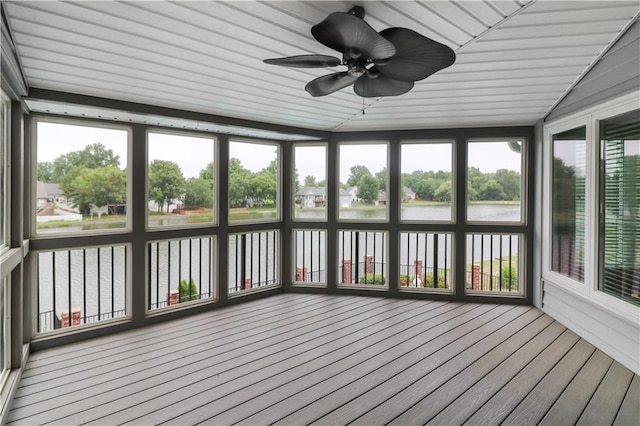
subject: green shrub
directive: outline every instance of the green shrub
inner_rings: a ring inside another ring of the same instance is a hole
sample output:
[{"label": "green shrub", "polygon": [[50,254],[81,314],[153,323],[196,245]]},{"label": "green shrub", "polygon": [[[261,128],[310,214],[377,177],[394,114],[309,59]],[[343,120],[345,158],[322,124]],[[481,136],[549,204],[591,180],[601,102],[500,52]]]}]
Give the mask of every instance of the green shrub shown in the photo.
[{"label": "green shrub", "polygon": [[406,287],[411,283],[413,283],[414,279],[415,278],[411,275],[401,274],[399,279],[400,281],[400,286]]},{"label": "green shrub", "polygon": [[180,301],[183,302],[193,300],[198,300],[199,298],[198,289],[193,279],[190,280],[190,284],[184,279],[180,281],[180,286],[179,290],[180,294]]},{"label": "green shrub", "polygon": [[[422,285],[423,287],[434,288],[434,272],[428,272],[423,276]],[[445,280],[445,272],[439,270],[437,280],[437,288],[444,288],[446,283]]]},{"label": "green shrub", "polygon": [[365,274],[359,277],[359,283],[362,284],[385,285],[385,280],[383,276],[384,275],[376,274]]},{"label": "green shrub", "polygon": [[[511,268],[511,272],[509,266],[507,265],[502,267],[501,274],[501,279],[502,289],[506,291],[518,291],[518,277],[516,268]],[[511,273],[511,277],[508,275]]]}]

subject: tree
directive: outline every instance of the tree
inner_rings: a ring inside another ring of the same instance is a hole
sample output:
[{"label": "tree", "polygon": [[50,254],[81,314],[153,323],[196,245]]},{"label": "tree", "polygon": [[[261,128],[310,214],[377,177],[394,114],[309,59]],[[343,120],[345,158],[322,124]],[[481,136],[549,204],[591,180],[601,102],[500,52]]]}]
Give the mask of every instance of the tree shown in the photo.
[{"label": "tree", "polygon": [[467,171],[468,181],[468,199],[471,201],[480,199],[484,199],[481,195],[481,187],[489,180],[487,176],[476,167],[469,167]]},{"label": "tree", "polygon": [[378,188],[382,189],[386,188],[387,182],[387,171],[386,167],[380,171],[375,174],[376,179],[378,180]]},{"label": "tree", "polygon": [[158,205],[158,211],[163,212],[165,203],[168,209],[170,204],[175,200],[181,198],[185,189],[185,180],[179,165],[174,162],[162,160],[154,160],[149,167],[149,198],[155,201]]},{"label": "tree", "polygon": [[310,175],[306,175],[304,179],[304,186],[317,186],[316,180],[315,176]]},{"label": "tree", "polygon": [[350,168],[350,175],[347,181],[347,186],[357,186],[362,176],[368,175],[371,176],[371,174],[368,168],[361,165],[357,165]]},{"label": "tree", "polygon": [[243,167],[239,159],[235,158],[231,158],[229,162],[229,203],[230,207],[241,207],[246,199],[249,195],[250,179],[251,173]]},{"label": "tree", "polygon": [[478,195],[481,200],[485,200],[496,201],[505,199],[505,194],[502,187],[499,183],[492,179],[484,183],[481,187]]},{"label": "tree", "polygon": [[37,162],[37,180],[42,182],[46,182],[48,183],[53,182],[54,171],[53,162]]},{"label": "tree", "polygon": [[495,172],[494,177],[495,181],[501,185],[505,195],[504,199],[509,201],[516,200],[520,200],[520,182],[521,178],[519,172],[512,170],[504,169],[500,169]]},{"label": "tree", "polygon": [[200,178],[191,178],[187,180],[185,185],[184,204],[189,207],[204,207],[211,208],[213,205],[213,182],[207,179],[199,177]]},{"label": "tree", "polygon": [[368,175],[363,175],[357,184],[357,197],[361,199],[364,203],[371,204],[377,200],[378,194],[378,180],[370,174]]},{"label": "tree", "polygon": [[434,192],[433,199],[440,201],[447,202],[451,200],[451,181],[445,181],[440,184],[438,188]]},{"label": "tree", "polygon": [[204,179],[210,181],[213,185],[214,179],[214,166],[213,162],[210,162],[205,168],[201,170],[199,174],[199,178]]},{"label": "tree", "polygon": [[99,208],[115,204],[125,203],[126,199],[126,183],[127,181],[126,172],[115,166],[108,166],[94,169],[89,169],[82,167],[74,169],[65,179],[64,187],[64,191],[68,196],[73,205],[77,206],[82,213],[86,215],[90,212],[91,207],[95,206]]},{"label": "tree", "polygon": [[255,201],[259,201],[268,204],[275,204],[277,193],[277,182],[270,173],[263,171],[258,173],[251,175],[250,182],[250,195]]},{"label": "tree", "polygon": [[62,178],[69,173],[75,168],[82,167],[89,169],[94,169],[102,167],[111,166],[120,167],[119,156],[114,154],[113,150],[107,148],[102,144],[98,142],[86,146],[83,150],[70,152],[55,159],[53,163],[52,182],[61,182]]}]

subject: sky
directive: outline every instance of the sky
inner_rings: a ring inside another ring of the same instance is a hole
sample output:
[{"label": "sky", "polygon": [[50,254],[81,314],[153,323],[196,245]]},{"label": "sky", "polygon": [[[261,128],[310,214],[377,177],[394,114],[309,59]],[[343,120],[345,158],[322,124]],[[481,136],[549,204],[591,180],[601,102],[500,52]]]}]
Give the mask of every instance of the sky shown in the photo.
[{"label": "sky", "polygon": [[[38,125],[38,133],[37,162],[52,161],[59,156],[72,151],[82,150],[89,144],[100,142],[120,156],[122,168],[127,157],[127,134],[124,130],[41,122]],[[214,159],[212,139],[207,137],[182,136],[171,132],[164,133],[151,133],[149,137],[149,159],[173,161],[180,165],[185,178],[198,176],[201,170]],[[419,144],[404,144],[401,151],[402,172],[410,173],[416,170],[451,171],[451,149],[449,144],[436,143],[431,145]],[[373,173],[379,172],[388,165],[387,145],[378,143],[365,142],[357,144],[344,144],[340,146],[339,155],[340,182],[346,182],[353,165],[364,165]],[[469,164],[479,168],[484,172],[491,172],[503,168],[514,170],[520,170],[520,155],[513,152],[505,142],[477,143],[469,144]],[[240,159],[243,166],[253,172],[257,172],[265,168],[275,157],[275,146],[270,144],[232,142],[229,147],[230,155]],[[310,146],[297,151],[295,165],[301,182],[307,174],[315,176],[317,181],[326,179],[326,152],[324,147]]]}]

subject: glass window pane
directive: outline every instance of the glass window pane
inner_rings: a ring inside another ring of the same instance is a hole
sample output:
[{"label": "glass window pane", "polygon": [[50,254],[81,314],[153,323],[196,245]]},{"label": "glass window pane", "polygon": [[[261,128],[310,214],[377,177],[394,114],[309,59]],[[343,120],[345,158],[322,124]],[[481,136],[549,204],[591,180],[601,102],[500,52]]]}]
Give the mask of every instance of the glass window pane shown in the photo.
[{"label": "glass window pane", "polygon": [[327,217],[326,212],[327,199],[326,182],[326,146],[294,146],[295,182],[294,219],[308,219],[325,221]]},{"label": "glass window pane", "polygon": [[387,218],[387,209],[386,205],[388,180],[387,175],[387,144],[342,144],[339,151],[339,178],[340,182],[339,195],[339,218],[359,221],[376,220],[383,220]]},{"label": "glass window pane", "polygon": [[248,221],[262,221],[279,218],[278,206],[279,202],[279,150],[277,145],[270,144],[237,142],[230,142],[229,147],[230,156],[229,167],[229,222]]},{"label": "glass window pane", "polygon": [[452,208],[451,197],[453,189],[452,178],[452,143],[404,143],[401,147],[401,210],[400,214],[401,220],[414,221],[452,221]]},{"label": "glass window pane", "polygon": [[553,136],[552,146],[553,154],[552,177],[552,241],[551,266],[552,270],[581,282],[584,281],[585,218],[585,178],[586,156],[586,132],[585,127],[580,127]]},{"label": "glass window pane", "polygon": [[468,142],[467,198],[467,221],[506,222],[520,222],[522,218],[522,175],[522,163],[521,159],[522,141],[513,141],[479,142]]},{"label": "glass window pane", "polygon": [[214,198],[215,176],[214,139],[173,133],[150,133],[148,135],[148,192],[149,226],[176,226],[214,222]]},{"label": "glass window pane", "polygon": [[127,173],[129,131],[123,128],[92,127],[83,125],[56,123],[42,121],[37,123],[37,165],[36,218],[38,233],[63,233],[92,232],[126,228],[129,211],[127,199],[129,183]]},{"label": "glass window pane", "polygon": [[602,149],[601,201],[603,204],[601,222],[601,237],[600,264],[603,277],[600,281],[600,289],[606,293],[640,306],[640,109],[626,114],[606,120],[601,123]]}]

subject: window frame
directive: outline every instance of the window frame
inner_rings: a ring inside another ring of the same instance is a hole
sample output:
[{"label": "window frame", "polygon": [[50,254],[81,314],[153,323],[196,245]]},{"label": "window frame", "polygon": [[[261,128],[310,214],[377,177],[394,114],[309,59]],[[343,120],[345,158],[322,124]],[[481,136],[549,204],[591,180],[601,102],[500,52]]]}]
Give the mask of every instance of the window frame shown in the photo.
[{"label": "window frame", "polygon": [[382,219],[368,219],[368,220],[344,218],[341,217],[340,194],[340,177],[341,155],[341,146],[370,145],[384,145],[386,148],[386,159],[385,166],[387,171],[386,182],[386,196],[388,201],[390,191],[394,189],[390,187],[390,149],[391,141],[386,140],[372,140],[342,141],[337,144],[337,167],[334,169],[336,173],[336,199],[333,201],[336,202],[336,213],[335,222],[341,224],[359,224],[356,226],[362,226],[366,227],[366,224],[377,223],[382,223],[386,224],[390,223],[390,213],[389,202],[385,202],[385,217]]},{"label": "window frame", "polygon": [[402,174],[404,173],[402,169],[402,147],[405,145],[423,145],[450,144],[451,148],[451,185],[450,208],[450,220],[428,220],[406,219],[402,219],[402,199],[398,204],[398,219],[399,223],[414,225],[419,224],[443,224],[450,225],[455,223],[456,217],[456,197],[458,185],[456,179],[457,175],[456,164],[456,140],[452,138],[445,139],[409,139],[400,141],[399,154],[399,186],[397,190],[400,195],[402,192]]},{"label": "window frame", "polygon": [[[640,308],[601,291],[598,282],[600,271],[598,250],[601,238],[599,226],[601,189],[600,184],[600,121],[640,108],[638,91],[635,91],[622,96],[563,118],[545,124],[543,130],[543,171],[542,194],[544,207],[542,211],[542,263],[541,278],[545,284],[555,285],[573,294],[590,301],[612,313],[631,321],[636,321],[640,312]],[[552,189],[551,168],[553,160],[552,140],[553,135],[585,125],[586,135],[585,214],[585,229],[584,284],[551,270],[551,243],[552,233],[551,212]]]},{"label": "window frame", "polygon": [[[290,211],[290,215],[292,222],[318,222],[327,223],[329,218],[329,204],[331,201],[328,196],[329,195],[328,186],[329,179],[328,178],[328,158],[329,152],[328,143],[324,142],[318,143],[296,143],[292,144],[292,158],[290,174],[291,176],[291,202],[289,207]],[[325,205],[324,216],[322,219],[306,218],[297,218],[295,213],[296,211],[295,200],[297,191],[295,190],[296,180],[296,147],[323,147],[325,150],[325,162],[324,166],[325,172]]]},{"label": "window frame", "polygon": [[[230,137],[227,142],[229,157],[226,159],[227,163],[227,176],[225,180],[227,184],[227,200],[225,204],[227,208],[226,216],[230,227],[246,225],[259,224],[279,223],[282,222],[283,212],[283,205],[282,201],[283,197],[282,191],[283,187],[282,183],[283,175],[283,161],[282,157],[283,151],[282,144],[277,141],[272,141],[260,139],[256,140],[244,138],[234,138]],[[276,193],[276,198],[275,202],[276,208],[276,218],[257,219],[235,220],[230,220],[230,206],[229,197],[230,193],[229,189],[230,179],[228,166],[231,159],[231,145],[235,143],[265,145],[276,147],[276,159],[278,168],[277,172]]]},{"label": "window frame", "polygon": [[[31,237],[39,239],[61,239],[79,237],[120,234],[133,232],[133,201],[132,197],[133,191],[133,163],[132,159],[133,147],[133,128],[125,124],[119,124],[108,121],[102,121],[91,119],[69,118],[52,115],[37,114],[32,116],[31,125],[31,138],[29,142],[33,152],[28,172],[31,178],[31,184],[29,194],[29,216],[31,224],[32,233]],[[126,197],[127,214],[125,227],[119,228],[89,231],[61,232],[46,233],[38,232],[37,227],[37,196],[38,130],[38,123],[47,123],[104,129],[125,131],[127,135],[127,156],[126,163],[122,164],[126,171],[127,186]]]},{"label": "window frame", "polygon": [[[175,130],[171,129],[149,127],[145,129],[145,139],[146,147],[145,152],[146,156],[145,163],[145,204],[147,208],[145,211],[145,228],[147,232],[153,232],[157,231],[209,227],[215,227],[219,225],[219,183],[220,179],[219,166],[219,139],[215,134],[199,132]],[[174,135],[180,137],[190,137],[202,139],[211,139],[213,143],[212,151],[214,172],[213,202],[212,206],[213,214],[213,218],[212,222],[205,222],[179,225],[159,226],[150,226],[149,220],[150,214],[148,207],[149,201],[149,167],[150,163],[149,158],[149,135],[152,133],[167,135]]]},{"label": "window frame", "polygon": [[[465,189],[465,199],[464,212],[465,224],[476,225],[527,226],[529,218],[527,217],[528,207],[528,188],[525,176],[528,176],[528,164],[529,148],[530,141],[523,137],[507,136],[508,137],[474,138],[470,138],[465,141],[466,160],[465,169],[465,181],[464,185]],[[497,143],[500,142],[521,142],[520,163],[520,221],[502,221],[480,220],[469,220],[468,214],[469,200],[469,145],[473,143]]]}]

